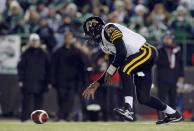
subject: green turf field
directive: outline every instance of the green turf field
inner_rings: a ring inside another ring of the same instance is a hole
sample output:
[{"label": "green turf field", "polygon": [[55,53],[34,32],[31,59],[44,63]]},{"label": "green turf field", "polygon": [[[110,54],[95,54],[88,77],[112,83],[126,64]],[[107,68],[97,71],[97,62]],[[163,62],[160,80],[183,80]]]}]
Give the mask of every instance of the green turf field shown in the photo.
[{"label": "green turf field", "polygon": [[194,121],[193,123],[189,122],[183,122],[174,124],[164,125],[155,125],[155,123],[153,122],[136,122],[132,123],[124,122],[84,122],[86,123],[78,122],[79,123],[71,122],[65,122],[53,123],[49,122],[45,124],[40,125],[29,122],[25,123],[16,122],[12,122],[0,121],[0,131],[194,131]]}]

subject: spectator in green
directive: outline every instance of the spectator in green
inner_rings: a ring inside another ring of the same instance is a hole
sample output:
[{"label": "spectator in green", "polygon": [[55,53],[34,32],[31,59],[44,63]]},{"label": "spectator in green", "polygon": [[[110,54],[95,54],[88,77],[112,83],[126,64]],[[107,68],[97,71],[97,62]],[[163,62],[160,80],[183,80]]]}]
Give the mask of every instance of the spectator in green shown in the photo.
[{"label": "spectator in green", "polygon": [[131,17],[130,22],[129,28],[138,32],[142,34],[143,35],[147,36],[148,34],[148,30],[145,25],[146,25],[145,20],[145,16],[147,12],[147,8],[143,5],[140,4],[136,6],[135,9],[135,15]]},{"label": "spectator in green", "polygon": [[114,3],[114,7],[116,12],[119,14],[118,19],[120,22],[124,22],[123,21],[127,13],[126,8],[125,10],[125,5],[124,1],[120,0],[116,0]]},{"label": "spectator in green", "polygon": [[184,6],[180,5],[180,7],[179,5],[174,13],[174,17],[172,17],[172,18],[169,22],[169,24],[170,28],[174,31],[175,37],[175,39],[180,40],[178,41],[186,39],[191,36],[188,35],[192,34],[192,19],[190,15],[188,14],[187,10]]},{"label": "spectator in green", "polygon": [[7,22],[10,28],[11,29],[15,28],[16,25],[19,20],[23,19],[23,14],[24,16],[23,11],[18,2],[17,1],[13,1],[12,3],[11,1],[10,7],[8,11],[8,15],[6,16],[4,20],[6,21],[6,24]]},{"label": "spectator in green", "polygon": [[2,15],[4,19],[7,17],[8,17],[10,7],[11,3],[15,0],[7,0],[6,3],[6,7],[3,12]]},{"label": "spectator in green", "polygon": [[12,34],[16,34],[25,35],[25,33],[27,33],[26,23],[25,23],[24,19],[19,20],[17,21],[15,26],[13,26],[15,27],[11,29],[9,33]]},{"label": "spectator in green", "polygon": [[57,13],[55,8],[54,7],[50,7],[48,11],[48,17],[47,15],[48,21],[48,23],[51,28],[56,32],[61,24],[62,24],[62,16],[58,13]]},{"label": "spectator in green", "polygon": [[164,35],[164,34],[168,28],[167,25],[166,25],[159,19],[157,18],[159,17],[155,17],[152,22],[153,22],[149,27],[149,31],[150,37],[151,39],[157,42],[157,44],[163,43],[162,42],[162,38]]},{"label": "spectator in green", "polygon": [[150,14],[147,19],[148,23],[151,24],[157,19],[160,21],[162,21],[164,23],[168,22],[170,15],[169,13],[165,8],[163,4],[159,3],[160,4],[156,4],[153,9],[150,13]]},{"label": "spectator in green", "polygon": [[35,8],[36,7],[31,6],[27,12],[26,13],[24,18],[26,23],[28,33],[33,33],[37,31],[39,27],[39,21],[40,17],[38,13]]}]

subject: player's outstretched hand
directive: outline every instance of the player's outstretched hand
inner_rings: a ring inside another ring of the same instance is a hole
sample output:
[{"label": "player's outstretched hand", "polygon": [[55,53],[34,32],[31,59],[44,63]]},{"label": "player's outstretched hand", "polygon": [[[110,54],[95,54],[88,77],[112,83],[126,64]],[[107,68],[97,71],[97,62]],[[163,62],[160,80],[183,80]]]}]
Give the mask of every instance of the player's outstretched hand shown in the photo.
[{"label": "player's outstretched hand", "polygon": [[100,83],[99,82],[95,82],[91,84],[84,90],[83,94],[82,94],[85,99],[89,100],[90,98],[94,99],[94,95],[97,89],[100,85]]}]

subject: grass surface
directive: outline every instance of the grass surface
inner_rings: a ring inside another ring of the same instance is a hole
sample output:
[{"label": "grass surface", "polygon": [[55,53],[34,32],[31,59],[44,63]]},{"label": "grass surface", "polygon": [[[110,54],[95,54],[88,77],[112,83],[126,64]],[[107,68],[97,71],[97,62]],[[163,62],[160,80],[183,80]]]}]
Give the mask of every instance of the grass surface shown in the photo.
[{"label": "grass surface", "polygon": [[124,122],[76,122],[61,122],[55,123],[49,122],[44,124],[38,125],[40,124],[35,124],[31,122],[22,123],[18,122],[0,121],[0,131],[194,131],[194,122],[182,122],[174,124],[164,125],[155,125],[155,123],[153,122],[136,122],[132,123]]}]

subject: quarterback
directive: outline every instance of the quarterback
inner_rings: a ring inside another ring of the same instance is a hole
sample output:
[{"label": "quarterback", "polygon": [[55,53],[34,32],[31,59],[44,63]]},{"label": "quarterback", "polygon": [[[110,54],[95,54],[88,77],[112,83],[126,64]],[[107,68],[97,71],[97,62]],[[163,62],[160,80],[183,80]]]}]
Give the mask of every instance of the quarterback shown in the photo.
[{"label": "quarterback", "polygon": [[106,82],[111,84],[111,78],[118,69],[120,75],[123,86],[125,90],[125,102],[123,108],[115,108],[114,111],[119,115],[123,117],[127,120],[133,120],[133,95],[132,90],[135,85],[138,102],[162,112],[166,114],[166,117],[162,120],[156,122],[156,124],[160,124],[173,122],[177,122],[182,120],[182,116],[174,109],[170,107],[157,98],[151,95],[150,94],[151,87],[152,83],[152,68],[157,58],[157,50],[147,42],[145,38],[139,34],[134,32],[131,30],[119,24],[115,23],[105,23],[101,18],[96,16],[92,16],[87,19],[84,23],[83,27],[86,35],[87,35],[92,39],[99,43],[101,48],[104,53],[109,54],[110,57],[114,57],[111,63],[103,75],[99,79],[88,86],[83,93],[83,95],[87,100],[94,96],[94,94],[99,87]]}]

